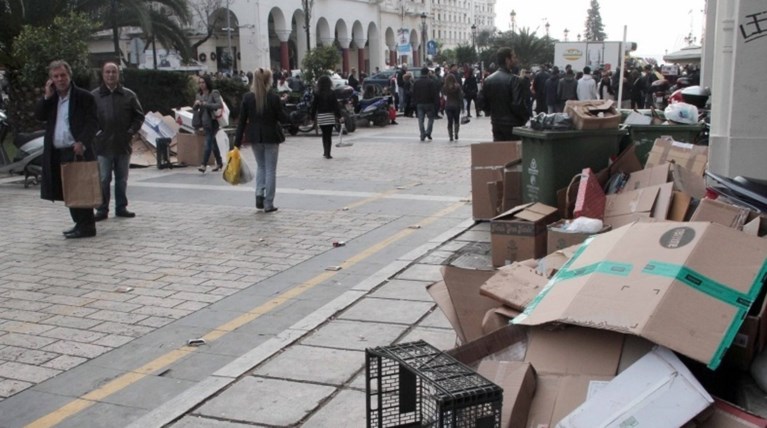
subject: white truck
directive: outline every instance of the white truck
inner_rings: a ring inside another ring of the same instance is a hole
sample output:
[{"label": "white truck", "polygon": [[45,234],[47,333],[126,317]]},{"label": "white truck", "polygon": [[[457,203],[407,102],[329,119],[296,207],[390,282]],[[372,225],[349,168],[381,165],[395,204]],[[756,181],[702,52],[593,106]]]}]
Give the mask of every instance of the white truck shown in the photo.
[{"label": "white truck", "polygon": [[[563,70],[566,65],[570,64],[575,72],[581,71],[585,66],[589,66],[593,70],[601,68],[608,70],[613,70],[622,64],[621,46],[622,42],[613,42],[609,41],[599,42],[584,42],[559,42],[555,43],[554,56],[553,64]],[[627,43],[630,47],[633,43]]]}]

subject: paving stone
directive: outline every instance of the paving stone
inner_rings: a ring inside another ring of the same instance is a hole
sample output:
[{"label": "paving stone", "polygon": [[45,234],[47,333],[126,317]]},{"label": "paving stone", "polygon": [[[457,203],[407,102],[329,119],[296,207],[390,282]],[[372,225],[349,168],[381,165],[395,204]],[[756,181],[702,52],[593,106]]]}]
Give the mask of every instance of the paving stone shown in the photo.
[{"label": "paving stone", "polygon": [[53,305],[46,308],[42,309],[42,312],[58,315],[63,315],[69,317],[79,318],[83,318],[89,315],[98,311],[97,309],[85,308],[73,306],[61,305]]},{"label": "paving stone", "polygon": [[41,366],[59,370],[68,370],[77,366],[87,361],[87,358],[78,357],[67,355],[61,355],[43,364]]},{"label": "paving stone", "polygon": [[402,300],[370,298],[366,297],[357,302],[351,307],[338,316],[339,319],[344,319],[379,322],[405,324],[410,325],[414,323],[422,317],[434,306],[434,302],[422,302]]},{"label": "paving stone", "polygon": [[302,428],[307,428],[348,427],[365,427],[367,422],[366,407],[366,393],[350,389],[343,389],[334,397],[330,401],[326,403],[302,425]]},{"label": "paving stone", "polygon": [[154,316],[150,316],[150,317],[143,320],[137,324],[141,326],[154,327],[156,328],[164,326],[174,321],[174,319]]},{"label": "paving stone", "polygon": [[13,321],[9,321],[1,324],[0,329],[9,332],[17,333],[34,335],[38,335],[46,331],[50,330],[54,328],[53,326],[44,325],[33,323]]},{"label": "paving stone", "polygon": [[141,296],[137,296],[128,301],[128,303],[139,305],[155,306],[159,307],[172,308],[185,302],[185,300],[169,298],[167,296],[159,297],[155,297],[143,295]]},{"label": "paving stone", "polygon": [[193,412],[195,414],[220,418],[236,422],[240,421],[275,426],[290,426],[295,424],[303,418],[323,400],[335,391],[334,387],[255,377],[250,376],[241,380]]},{"label": "paving stone", "polygon": [[442,311],[437,307],[433,312],[426,317],[418,324],[419,326],[437,328],[441,328],[453,330],[453,326],[452,326],[447,318]]},{"label": "paving stone", "polygon": [[457,346],[456,335],[453,331],[444,329],[434,328],[416,327],[410,331],[402,338],[397,342],[400,343],[414,342],[419,340],[423,340],[440,350],[445,351],[455,348]]},{"label": "paving stone", "polygon": [[91,330],[106,333],[125,335],[135,337],[139,337],[149,333],[150,332],[155,330],[154,328],[146,326],[133,325],[114,322],[103,322],[91,328]]},{"label": "paving stone", "polygon": [[143,306],[133,311],[134,314],[138,314],[159,317],[177,319],[183,318],[191,313],[191,311],[179,309],[163,307]]},{"label": "paving stone", "polygon": [[46,352],[38,350],[34,350],[12,346],[6,346],[0,349],[0,360],[12,361],[35,365],[40,365],[49,361],[58,356],[58,354]]},{"label": "paving stone", "polygon": [[[96,300],[104,300],[118,302],[124,302],[134,297],[129,294],[105,291],[92,291],[82,296]],[[116,287],[113,285],[108,285],[110,291]]]},{"label": "paving stone", "polygon": [[102,338],[106,335],[105,334],[86,330],[73,329],[62,327],[58,327],[41,334],[41,336],[64,340],[86,343],[90,343]]},{"label": "paving stone", "polygon": [[264,376],[336,385],[340,385],[348,381],[355,372],[365,364],[365,357],[363,352],[308,346],[295,345],[290,347],[285,351],[255,370],[252,374]]},{"label": "paving stone", "polygon": [[85,318],[82,318],[70,316],[65,316],[56,316],[46,319],[45,322],[47,324],[64,327],[76,328],[79,329],[89,329],[101,323],[102,321]]},{"label": "paving stone", "polygon": [[112,349],[112,348],[101,346],[70,341],[64,341],[62,340],[42,348],[44,351],[55,352],[61,354],[90,358],[94,358]]},{"label": "paving stone", "polygon": [[429,282],[434,282],[442,280],[441,267],[442,266],[436,265],[416,264],[411,266],[410,266],[403,272],[397,275],[396,279],[413,280]]},{"label": "paving stone", "polygon": [[141,304],[122,302],[118,302],[106,300],[97,300],[88,304],[87,307],[97,309],[120,312],[131,312],[143,306]]},{"label": "paving stone", "polygon": [[9,397],[26,389],[34,385],[33,383],[27,382],[11,379],[0,379],[0,398]]},{"label": "paving stone", "polygon": [[201,416],[185,416],[177,422],[169,426],[172,428],[248,428],[253,426],[249,424],[243,424],[206,418]]},{"label": "paving stone", "polygon": [[172,297],[176,299],[201,302],[212,303],[220,300],[223,296],[198,293],[184,292],[180,292],[173,295]]},{"label": "paving stone", "polygon": [[307,345],[313,345],[352,350],[364,350],[369,347],[385,346],[392,344],[408,327],[404,325],[361,322],[342,320],[333,320],[321,327],[315,332],[300,343]]},{"label": "paving stone", "polygon": [[134,324],[148,317],[147,315],[128,313],[118,312],[116,311],[102,310],[88,316],[88,318],[113,322],[128,324]]},{"label": "paving stone", "polygon": [[402,280],[390,280],[377,288],[370,296],[377,298],[383,298],[420,301],[433,302],[433,299],[426,290],[426,286],[431,282]]},{"label": "paving stone", "polygon": [[0,336],[0,344],[5,345],[14,346],[31,349],[40,349],[56,341],[56,339],[47,338],[29,335],[13,333],[10,333]]},{"label": "paving stone", "polygon": [[[3,319],[30,322],[39,322],[47,319],[51,317],[51,315],[46,313],[36,312],[40,309],[30,310],[31,311],[24,310],[4,309],[1,311]],[[48,303],[44,306],[50,306]]]},{"label": "paving stone", "polygon": [[0,364],[0,377],[28,382],[38,383],[55,376],[62,372],[62,371],[48,368],[14,362],[5,362]]}]

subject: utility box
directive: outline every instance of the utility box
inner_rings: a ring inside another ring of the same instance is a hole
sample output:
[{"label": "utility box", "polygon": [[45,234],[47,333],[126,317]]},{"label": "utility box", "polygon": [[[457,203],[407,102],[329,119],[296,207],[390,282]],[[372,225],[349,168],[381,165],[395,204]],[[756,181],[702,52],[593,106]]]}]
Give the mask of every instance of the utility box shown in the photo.
[{"label": "utility box", "polygon": [[379,428],[407,427],[500,428],[503,393],[501,388],[478,374],[468,367],[423,341],[366,349],[367,426]]}]

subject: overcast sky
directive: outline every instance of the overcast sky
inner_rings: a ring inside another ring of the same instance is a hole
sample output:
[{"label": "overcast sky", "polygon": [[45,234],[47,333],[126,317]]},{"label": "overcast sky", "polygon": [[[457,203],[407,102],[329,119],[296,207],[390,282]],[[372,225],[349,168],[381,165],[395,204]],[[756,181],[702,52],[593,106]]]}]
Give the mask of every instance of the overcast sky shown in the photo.
[{"label": "overcast sky", "polygon": [[[666,52],[670,53],[686,46],[684,38],[692,31],[699,44],[704,23],[705,0],[639,0],[631,2],[623,0],[599,0],[600,12],[608,41],[621,41],[623,36],[623,26],[627,26],[627,41],[637,42],[638,48],[633,55],[641,57],[653,57],[662,63],[662,57]],[[549,20],[551,37],[565,40],[563,31],[566,27],[569,31],[568,41],[576,41],[578,32],[583,34],[585,21],[591,0],[572,0],[524,1],[496,0],[496,27],[500,30],[506,31],[510,29],[510,11],[515,10],[517,28],[527,27],[534,31],[538,27],[537,34],[541,36],[545,35],[545,23]]]}]

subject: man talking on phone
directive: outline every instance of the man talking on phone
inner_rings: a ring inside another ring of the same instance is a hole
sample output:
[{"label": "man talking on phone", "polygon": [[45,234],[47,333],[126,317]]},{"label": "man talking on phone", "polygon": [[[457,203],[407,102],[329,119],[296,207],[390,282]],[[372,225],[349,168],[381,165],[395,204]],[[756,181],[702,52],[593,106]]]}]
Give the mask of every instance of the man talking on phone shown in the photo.
[{"label": "man talking on phone", "polygon": [[[61,59],[50,63],[48,67],[49,78],[45,86],[44,97],[37,102],[35,109],[35,116],[38,120],[46,122],[46,130],[44,140],[41,189],[41,199],[56,201],[64,200],[61,179],[61,164],[74,161],[76,157],[91,161],[96,159],[92,144],[98,127],[96,103],[91,93],[76,86],[72,81],[72,71],[70,65]],[[92,237],[96,235],[94,212],[92,208],[70,208],[70,214],[76,225],[71,229],[64,231],[64,236],[69,239]]]}]

